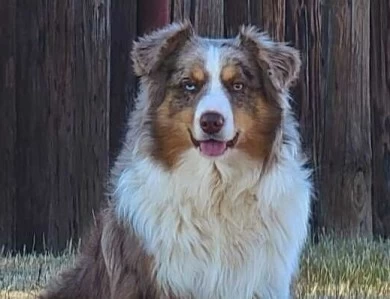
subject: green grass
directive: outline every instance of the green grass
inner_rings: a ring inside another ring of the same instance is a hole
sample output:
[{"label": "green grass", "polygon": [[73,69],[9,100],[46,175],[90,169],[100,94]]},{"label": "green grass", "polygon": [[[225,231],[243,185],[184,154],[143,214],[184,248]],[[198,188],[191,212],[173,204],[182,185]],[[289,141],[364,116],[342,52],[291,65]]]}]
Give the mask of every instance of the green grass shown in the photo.
[{"label": "green grass", "polygon": [[[390,240],[373,242],[364,239],[352,240],[338,240],[331,238],[324,238],[317,244],[308,244],[302,257],[300,274],[296,281],[295,290],[296,298],[390,298]],[[35,293],[46,283],[49,278],[63,268],[71,265],[74,259],[74,252],[68,250],[60,256],[31,254],[19,254],[13,257],[4,252],[0,254],[0,298],[33,298]]]}]

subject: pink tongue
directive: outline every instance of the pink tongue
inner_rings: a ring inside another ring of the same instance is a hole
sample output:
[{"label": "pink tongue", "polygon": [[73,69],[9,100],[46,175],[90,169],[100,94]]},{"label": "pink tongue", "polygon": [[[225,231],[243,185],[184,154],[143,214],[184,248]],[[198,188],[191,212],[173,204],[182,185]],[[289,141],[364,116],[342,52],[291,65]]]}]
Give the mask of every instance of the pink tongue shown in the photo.
[{"label": "pink tongue", "polygon": [[211,140],[207,141],[204,141],[200,142],[200,149],[202,153],[208,156],[217,156],[221,155],[225,152],[226,148],[226,143],[224,142],[223,142]]}]

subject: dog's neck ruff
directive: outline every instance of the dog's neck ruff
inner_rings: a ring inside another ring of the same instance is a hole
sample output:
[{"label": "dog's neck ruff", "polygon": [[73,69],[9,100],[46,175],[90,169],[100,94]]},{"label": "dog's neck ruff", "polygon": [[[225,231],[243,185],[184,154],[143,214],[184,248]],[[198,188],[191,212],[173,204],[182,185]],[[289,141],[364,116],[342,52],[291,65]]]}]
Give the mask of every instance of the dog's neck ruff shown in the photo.
[{"label": "dog's neck ruff", "polygon": [[[253,161],[245,159],[232,160],[230,164],[225,161],[213,162],[199,156],[195,149],[186,153],[178,167],[169,173],[150,158],[146,157],[134,161],[126,168],[118,179],[115,193],[117,214],[123,220],[131,225],[144,244],[146,251],[155,258],[155,274],[162,288],[179,296],[189,294],[197,298],[252,298],[253,294],[258,294],[271,275],[287,275],[295,271],[297,260],[293,258],[299,251],[306,235],[306,215],[309,208],[310,186],[307,179],[309,174],[304,171],[299,161],[293,157],[293,152],[286,148],[279,162],[262,176],[261,165],[254,165]],[[280,260],[287,262],[285,266],[280,268],[287,273],[273,273],[273,269]]]}]

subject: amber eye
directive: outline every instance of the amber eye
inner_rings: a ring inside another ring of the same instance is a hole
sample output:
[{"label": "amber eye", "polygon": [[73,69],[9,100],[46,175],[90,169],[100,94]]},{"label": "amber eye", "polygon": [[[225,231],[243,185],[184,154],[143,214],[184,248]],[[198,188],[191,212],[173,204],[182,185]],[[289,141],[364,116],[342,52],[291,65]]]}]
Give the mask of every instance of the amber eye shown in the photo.
[{"label": "amber eye", "polygon": [[241,91],[243,89],[244,85],[241,83],[234,83],[233,86],[233,90],[236,91]]}]

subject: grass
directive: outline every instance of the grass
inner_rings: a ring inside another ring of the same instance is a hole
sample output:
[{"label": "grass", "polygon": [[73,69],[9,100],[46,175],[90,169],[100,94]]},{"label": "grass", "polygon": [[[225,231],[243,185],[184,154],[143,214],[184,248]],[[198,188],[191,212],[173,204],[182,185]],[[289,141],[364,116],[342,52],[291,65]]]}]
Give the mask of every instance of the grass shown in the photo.
[{"label": "grass", "polygon": [[302,257],[301,264],[300,274],[296,288],[296,294],[298,298],[390,298],[390,240],[373,242],[365,239],[352,240],[344,239],[323,238],[318,244],[307,246]]},{"label": "grass", "polygon": [[[390,298],[390,240],[373,242],[364,239],[344,240],[325,237],[317,244],[307,244],[302,257],[300,274],[295,285],[296,298]],[[49,278],[63,268],[71,265],[74,259],[74,252],[68,248],[63,254],[56,256],[49,254],[18,254],[14,256],[0,251],[0,298],[15,299],[34,298],[34,294],[46,283]]]}]

